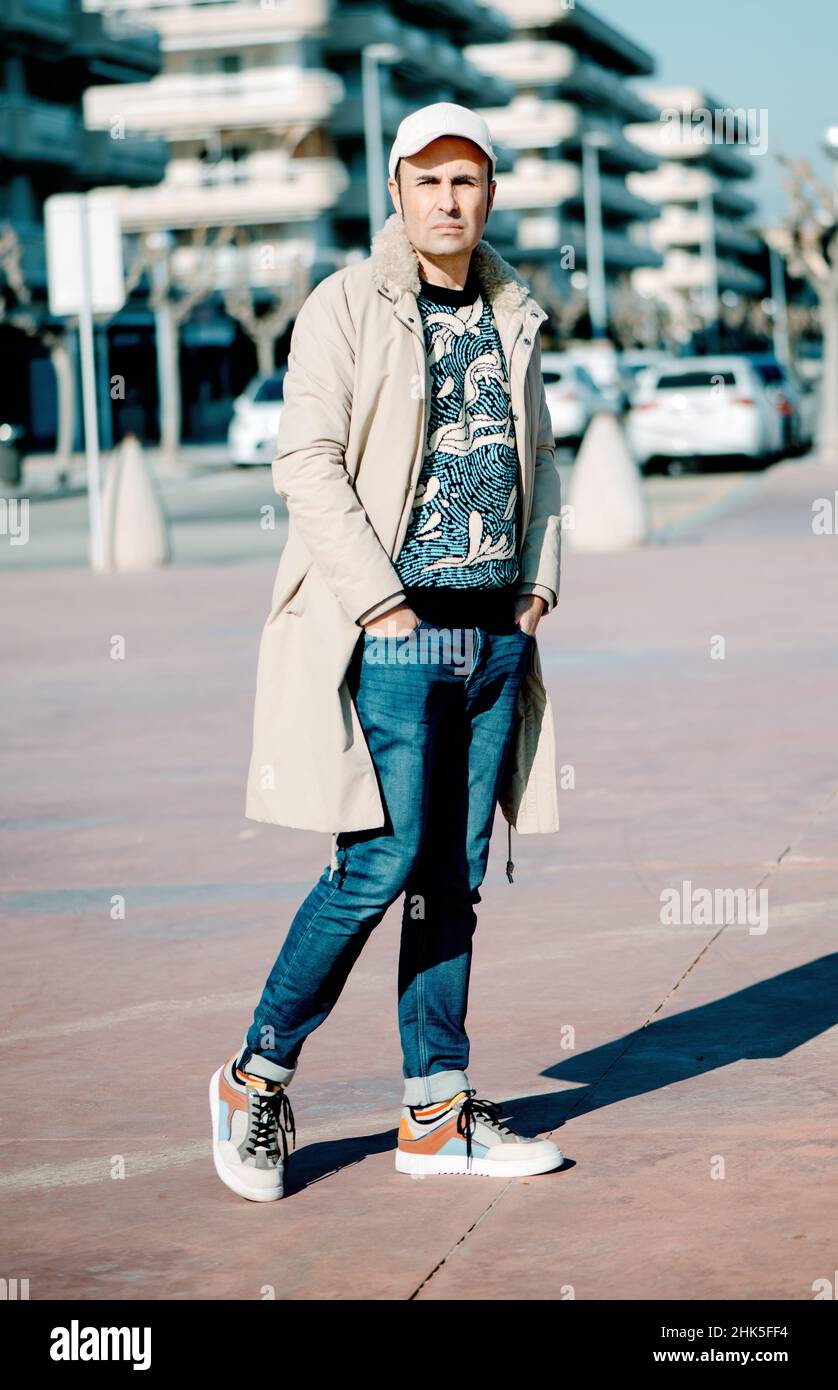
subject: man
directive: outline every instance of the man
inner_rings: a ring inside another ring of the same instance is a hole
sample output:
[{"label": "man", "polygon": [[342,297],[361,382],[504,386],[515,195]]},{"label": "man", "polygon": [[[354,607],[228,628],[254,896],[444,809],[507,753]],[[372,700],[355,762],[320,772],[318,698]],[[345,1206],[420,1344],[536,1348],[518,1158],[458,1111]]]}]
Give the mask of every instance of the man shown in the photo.
[{"label": "man", "polygon": [[302,306],[292,336],[274,474],[275,489],[288,503],[289,529],[260,646],[246,815],[252,819],[332,832],[332,860],[296,914],[241,1046],[212,1077],[210,1089],[215,1170],[232,1190],[254,1201],[280,1198],[294,1121],[287,1094],[304,1040],[329,1015],[366,940],[394,900],[405,894],[398,976],[398,1018],[403,1054],[404,1093],[396,1156],[398,1172],[524,1176],[553,1170],[564,1161],[555,1143],[516,1135],[469,1082],[465,1022],[473,935],[496,805],[523,832],[558,830],[552,713],[534,640],[539,620],[556,605],[559,590],[561,494],[540,367],[539,326],[546,316],[514,269],[481,237],[495,196],[495,156],[486,122],[462,106],[438,102],[404,119],[391,149],[389,188],[396,210],[373,240],[371,257],[326,277]]}]

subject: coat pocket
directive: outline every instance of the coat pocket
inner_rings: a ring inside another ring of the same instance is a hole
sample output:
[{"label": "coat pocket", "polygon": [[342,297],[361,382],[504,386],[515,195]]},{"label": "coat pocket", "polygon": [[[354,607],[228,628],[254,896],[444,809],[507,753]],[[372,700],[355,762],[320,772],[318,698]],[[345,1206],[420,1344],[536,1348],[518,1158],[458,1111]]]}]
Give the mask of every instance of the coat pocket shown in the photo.
[{"label": "coat pocket", "polygon": [[301,616],[305,609],[307,590],[307,581],[311,572],[311,567],[305,573],[297,587],[285,604],[281,611],[288,615]]}]

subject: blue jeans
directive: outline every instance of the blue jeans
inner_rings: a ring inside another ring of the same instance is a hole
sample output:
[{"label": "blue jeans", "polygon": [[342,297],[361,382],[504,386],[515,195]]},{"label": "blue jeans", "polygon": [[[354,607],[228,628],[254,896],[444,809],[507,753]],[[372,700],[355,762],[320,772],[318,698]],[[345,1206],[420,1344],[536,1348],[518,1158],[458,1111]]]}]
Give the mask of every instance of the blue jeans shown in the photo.
[{"label": "blue jeans", "polygon": [[327,867],[298,910],[268,978],[243,1045],[242,1064],[279,1081],[291,1081],[304,1040],[331,1012],[368,937],[400,894],[405,893],[398,972],[398,1020],[403,1057],[404,1104],[422,1105],[445,1099],[468,1086],[469,1043],[465,1026],[476,905],[485,874],[499,787],[516,720],[518,692],[534,639],[518,627],[498,634],[479,627],[442,629],[422,620],[412,634],[388,639],[364,632],[346,675],[377,775],[385,811],[385,826],[337,836],[338,871],[331,877]]}]

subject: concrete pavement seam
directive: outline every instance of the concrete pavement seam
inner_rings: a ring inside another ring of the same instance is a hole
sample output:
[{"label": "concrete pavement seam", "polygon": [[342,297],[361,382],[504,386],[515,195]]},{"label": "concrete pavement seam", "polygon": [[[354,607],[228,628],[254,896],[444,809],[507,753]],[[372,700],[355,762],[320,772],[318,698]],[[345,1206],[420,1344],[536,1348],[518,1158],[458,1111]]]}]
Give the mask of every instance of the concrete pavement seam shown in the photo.
[{"label": "concrete pavement seam", "polygon": [[[643,1024],[631,1035],[622,1051],[606,1068],[597,1080],[584,1089],[587,1100],[605,1078],[621,1061],[647,1027],[730,924],[725,921],[708,939],[692,961],[686,966],[681,975],[664,996]],[[410,1300],[416,1299],[421,1292],[458,1249],[463,1246],[471,1234],[489,1216],[513,1185],[511,1179],[427,1275],[410,1296]],[[792,846],[804,836],[810,824],[820,816],[838,792],[838,788],[833,786],[822,806],[809,818],[799,832],[776,858],[773,866],[760,876],[753,891],[757,891],[766,880],[772,875]],[[577,1107],[574,1103],[568,1112],[564,1124],[568,1122]],[[548,1136],[553,1134],[555,1130],[546,1131]]]}]

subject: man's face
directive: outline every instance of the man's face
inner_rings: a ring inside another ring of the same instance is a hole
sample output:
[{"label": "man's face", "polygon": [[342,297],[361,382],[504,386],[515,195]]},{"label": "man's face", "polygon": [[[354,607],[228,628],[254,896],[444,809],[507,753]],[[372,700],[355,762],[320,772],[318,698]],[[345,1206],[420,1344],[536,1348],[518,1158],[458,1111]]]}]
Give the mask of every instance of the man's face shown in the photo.
[{"label": "man's face", "polygon": [[481,239],[496,192],[496,181],[488,182],[489,159],[472,141],[446,135],[431,142],[417,154],[402,158],[399,165],[399,186],[394,178],[388,184],[396,211],[401,213],[408,238],[418,251],[434,255],[459,255],[470,252]]}]

